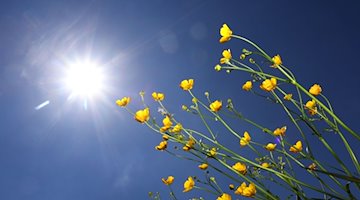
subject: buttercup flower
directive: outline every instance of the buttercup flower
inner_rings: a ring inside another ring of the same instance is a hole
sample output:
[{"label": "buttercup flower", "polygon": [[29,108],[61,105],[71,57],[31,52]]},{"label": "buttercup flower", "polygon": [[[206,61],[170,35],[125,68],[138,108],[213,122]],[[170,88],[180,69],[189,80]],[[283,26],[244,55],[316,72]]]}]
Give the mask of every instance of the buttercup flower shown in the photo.
[{"label": "buttercup flower", "polygon": [[252,81],[247,81],[243,84],[242,88],[243,90],[248,91],[252,89]]},{"label": "buttercup flower", "polygon": [[315,115],[317,113],[316,102],[314,98],[313,100],[309,101],[305,104],[305,107],[309,110],[309,114],[311,115]]},{"label": "buttercup flower", "polygon": [[221,42],[219,43],[224,43],[230,40],[231,39],[232,31],[228,26],[227,24],[223,24],[222,28],[220,30],[220,35],[222,36],[219,41]]},{"label": "buttercup flower", "polygon": [[233,184],[229,184],[229,188],[230,190],[234,190],[235,186]]},{"label": "buttercup flower", "polygon": [[164,98],[164,94],[162,93],[158,93],[154,92],[153,91],[152,96],[155,101],[162,101]]},{"label": "buttercup flower", "polygon": [[123,107],[127,106],[131,99],[129,98],[131,97],[124,97],[120,100],[118,100],[120,99],[116,100],[116,104],[121,107]]},{"label": "buttercup flower", "polygon": [[218,196],[217,200],[232,200],[232,199],[231,195],[227,194],[228,193],[223,193],[219,198]]},{"label": "buttercup flower", "polygon": [[209,153],[211,157],[212,157],[216,156],[217,152],[217,149],[214,147],[210,149]]},{"label": "buttercup flower", "polygon": [[183,192],[187,192],[193,189],[193,188],[195,184],[195,183],[192,177],[190,175],[188,178],[184,183],[184,188]]},{"label": "buttercup flower", "polygon": [[182,126],[179,122],[178,124],[176,124],[170,132],[177,133],[181,131],[182,130]]},{"label": "buttercup flower", "polygon": [[286,100],[290,101],[292,98],[292,94],[287,94],[284,96],[284,100]]},{"label": "buttercup flower", "polygon": [[162,137],[164,141],[165,139],[165,141],[169,139],[169,136],[165,134],[164,133]]},{"label": "buttercup flower", "polygon": [[209,106],[212,111],[214,112],[218,112],[222,107],[222,102],[217,100],[215,101],[214,102],[209,105],[211,106]]},{"label": "buttercup flower", "polygon": [[208,164],[206,163],[204,163],[198,166],[198,167],[203,170],[206,170],[208,168]]},{"label": "buttercup flower", "polygon": [[136,120],[141,123],[143,123],[149,120],[150,117],[150,113],[149,108],[146,108],[142,110],[138,110],[135,114],[135,118],[134,116],[135,120]]},{"label": "buttercup flower", "polygon": [[265,91],[269,92],[275,89],[277,85],[277,79],[272,77],[273,78],[264,80],[260,86],[260,88],[264,90]]},{"label": "buttercup flower", "polygon": [[244,138],[243,136],[240,140],[240,144],[241,146],[245,146],[248,145],[251,140],[251,138],[248,132],[246,130],[244,133]]},{"label": "buttercup flower", "polygon": [[289,150],[290,151],[294,153],[298,153],[298,152],[302,151],[302,142],[301,141],[297,141],[295,145],[291,146]]},{"label": "buttercup flower", "polygon": [[223,64],[228,63],[232,58],[231,52],[229,48],[228,50],[224,50],[222,53],[223,57],[220,59],[220,63]]},{"label": "buttercup flower", "polygon": [[265,149],[269,150],[267,151],[272,151],[276,148],[277,144],[269,143],[265,146]]},{"label": "buttercup flower", "polygon": [[180,83],[180,87],[184,90],[191,90],[193,88],[194,80],[192,79],[187,79],[189,80],[184,80]]},{"label": "buttercup flower", "polygon": [[270,168],[270,164],[266,162],[265,162],[260,165],[265,168]]},{"label": "buttercup flower", "polygon": [[315,96],[319,95],[322,91],[322,88],[319,86],[321,85],[315,84],[309,89],[309,93],[310,93]]},{"label": "buttercup flower", "polygon": [[273,64],[272,67],[276,68],[283,63],[282,62],[280,55],[277,55],[273,57],[272,60]]},{"label": "buttercup flower", "polygon": [[170,128],[171,128],[172,124],[170,117],[166,116],[163,120],[162,123],[163,121],[163,127],[160,128],[160,131],[163,132],[164,132]]},{"label": "buttercup flower", "polygon": [[183,148],[184,151],[188,151],[193,148],[195,144],[195,140],[194,139],[190,137],[187,143]]},{"label": "buttercup flower", "polygon": [[254,184],[252,183],[248,184],[250,185],[248,187],[244,181],[240,186],[236,189],[235,194],[242,195],[248,197],[253,197],[256,193],[256,189]]},{"label": "buttercup flower", "polygon": [[309,165],[308,168],[310,170],[315,170],[317,166],[315,163],[313,163]]},{"label": "buttercup flower", "polygon": [[233,169],[244,175],[246,174],[247,170],[247,169],[246,165],[239,162],[236,163],[236,164],[232,166]]},{"label": "buttercup flower", "polygon": [[159,143],[160,144],[155,147],[156,150],[160,150],[161,151],[166,149],[167,147],[167,141],[163,141]]},{"label": "buttercup flower", "polygon": [[274,135],[277,136],[281,136],[279,135],[284,136],[285,135],[287,128],[288,127],[284,126],[283,127],[275,129],[273,132]]},{"label": "buttercup flower", "polygon": [[217,71],[220,71],[221,70],[221,66],[220,65],[216,65],[214,69]]},{"label": "buttercup flower", "polygon": [[168,176],[167,179],[162,178],[162,182],[166,185],[171,185],[173,183],[174,179],[174,177],[172,176]]}]

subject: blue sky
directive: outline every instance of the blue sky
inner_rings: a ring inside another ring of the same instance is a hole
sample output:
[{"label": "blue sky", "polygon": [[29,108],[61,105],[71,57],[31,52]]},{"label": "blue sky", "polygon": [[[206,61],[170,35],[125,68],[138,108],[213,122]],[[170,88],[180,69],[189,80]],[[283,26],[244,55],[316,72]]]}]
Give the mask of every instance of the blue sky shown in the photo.
[{"label": "blue sky", "polygon": [[[222,50],[228,48],[239,53],[245,44],[235,39],[226,44],[218,44],[219,29],[223,23],[228,23],[235,33],[251,39],[261,45],[270,55],[281,54],[284,64],[291,68],[306,88],[316,82],[323,86],[324,94],[332,101],[336,112],[355,132],[360,130],[359,119],[360,109],[358,105],[360,80],[358,76],[358,55],[360,43],[360,18],[358,12],[360,5],[354,1],[303,1],[299,2],[279,1],[166,1],[162,0],[146,1],[135,0],[131,1],[40,1],[2,1],[0,8],[0,172],[0,199],[146,199],[149,191],[159,191],[166,197],[167,189],[159,179],[168,175],[176,176],[174,187],[181,199],[197,196],[195,191],[182,195],[182,184],[186,177],[198,169],[192,164],[153,149],[159,143],[159,136],[137,122],[127,113],[115,105],[115,100],[123,96],[131,96],[133,111],[142,107],[137,95],[141,89],[145,91],[150,105],[150,94],[154,91],[164,92],[166,96],[165,105],[190,126],[197,126],[196,118],[181,111],[181,104],[190,104],[191,97],[178,88],[179,81],[186,78],[195,78],[194,92],[201,96],[206,90],[215,98],[225,100],[229,98],[235,99],[242,113],[271,127],[286,119],[280,116],[273,117],[278,111],[263,100],[241,90],[242,85],[250,76],[239,72],[229,74],[213,71],[214,66],[218,63]],[[69,93],[61,82],[66,68],[71,62],[87,59],[99,63],[106,76],[106,90],[100,97],[88,100],[86,110],[82,99],[68,99]],[[34,109],[47,100],[49,104],[40,109]],[[200,193],[211,200],[216,198],[208,194]],[[296,136],[289,136],[291,141],[296,141]]]}]

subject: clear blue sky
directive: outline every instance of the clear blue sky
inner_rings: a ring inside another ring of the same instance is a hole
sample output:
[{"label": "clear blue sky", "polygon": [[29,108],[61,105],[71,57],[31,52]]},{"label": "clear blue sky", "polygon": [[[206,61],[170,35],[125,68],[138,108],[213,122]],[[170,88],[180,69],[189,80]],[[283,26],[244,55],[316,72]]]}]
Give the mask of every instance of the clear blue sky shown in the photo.
[{"label": "clear blue sky", "polygon": [[[317,82],[323,86],[324,94],[332,101],[336,112],[356,131],[360,130],[359,118],[360,112],[358,101],[360,97],[359,61],[360,31],[360,5],[355,1],[246,1],[239,0],[227,1],[198,0],[194,1],[157,0],[149,1],[134,0],[130,1],[71,1],[63,0],[55,1],[37,0],[32,1],[2,0],[0,6],[0,199],[14,200],[21,199],[35,200],[62,199],[72,200],[85,199],[146,199],[148,191],[159,191],[166,197],[167,189],[159,179],[168,175],[175,175],[174,187],[181,199],[197,196],[195,191],[182,195],[182,185],[187,176],[198,170],[195,165],[153,149],[159,141],[159,136],[137,122],[127,113],[115,105],[115,99],[124,96],[131,96],[135,100],[130,104],[134,110],[141,108],[137,93],[144,90],[150,103],[150,92],[158,91],[166,93],[166,105],[178,116],[188,120],[188,124],[192,125],[190,116],[181,111],[181,104],[190,104],[190,97],[178,88],[179,81],[186,78],[194,78],[196,82],[194,92],[201,96],[205,91],[209,91],[213,97],[225,100],[230,97],[235,99],[243,113],[270,126],[284,119],[280,117],[271,117],[276,110],[271,110],[265,101],[241,90],[241,86],[249,77],[245,74],[238,72],[229,75],[224,72],[217,73],[212,68],[217,64],[223,49],[230,48],[239,54],[245,43],[234,40],[226,44],[218,44],[219,28],[225,22],[237,33],[258,42],[270,55],[281,54],[284,64],[292,69],[306,88]],[[60,82],[68,62],[87,58],[100,63],[107,76],[107,90],[101,97],[88,102],[85,110],[81,100],[68,100],[69,94]],[[47,100],[49,104],[40,109],[34,108]],[[296,141],[296,136],[289,136],[291,141]],[[211,200],[214,196],[203,194]]]}]

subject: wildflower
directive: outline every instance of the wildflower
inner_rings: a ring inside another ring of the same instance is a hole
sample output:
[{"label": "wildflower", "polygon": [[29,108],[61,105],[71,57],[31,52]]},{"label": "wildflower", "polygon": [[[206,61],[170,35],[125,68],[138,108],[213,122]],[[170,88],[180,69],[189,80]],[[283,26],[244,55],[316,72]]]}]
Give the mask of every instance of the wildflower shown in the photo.
[{"label": "wildflower", "polygon": [[217,71],[220,71],[221,70],[221,66],[220,65],[216,65],[214,69]]},{"label": "wildflower", "polygon": [[313,163],[309,165],[308,168],[310,170],[315,170],[317,166],[315,163]]},{"label": "wildflower", "polygon": [[264,90],[265,91],[269,92],[275,89],[277,85],[277,79],[272,77],[273,78],[264,80],[260,86],[260,88]]},{"label": "wildflower", "polygon": [[253,197],[256,193],[256,189],[254,184],[252,183],[248,184],[250,185],[248,187],[244,181],[236,190],[235,193],[236,194],[242,195],[248,197]]},{"label": "wildflower", "polygon": [[184,183],[184,188],[183,192],[187,192],[193,189],[193,188],[195,184],[195,183],[192,177],[190,175],[188,178]]},{"label": "wildflower", "polygon": [[269,163],[265,162],[260,165],[265,168],[270,168],[271,167]]},{"label": "wildflower", "polygon": [[232,57],[230,49],[226,50],[225,49],[222,53],[223,57],[220,59],[220,63],[222,64],[227,63],[232,59]]},{"label": "wildflower", "polygon": [[311,115],[315,115],[317,112],[316,103],[315,99],[312,100],[307,102],[305,105],[306,108],[309,109],[309,114]]},{"label": "wildflower", "polygon": [[252,81],[247,81],[243,84],[242,88],[243,90],[248,91],[252,89]]},{"label": "wildflower", "polygon": [[209,106],[212,111],[214,112],[218,112],[222,107],[222,102],[217,100],[215,101],[214,102],[209,105],[211,106]]},{"label": "wildflower", "polygon": [[229,188],[230,190],[234,190],[235,186],[233,184],[229,184]]},{"label": "wildflower", "polygon": [[197,104],[198,100],[197,98],[193,97],[192,100],[193,103],[196,104]]},{"label": "wildflower", "polygon": [[281,136],[279,135],[284,136],[287,129],[286,125],[285,127],[284,125],[283,127],[275,129],[273,132],[274,135],[277,136]]},{"label": "wildflower", "polygon": [[208,164],[206,163],[204,163],[198,166],[198,167],[203,170],[206,170],[208,168]]},{"label": "wildflower", "polygon": [[162,182],[166,185],[171,185],[173,183],[174,179],[174,177],[172,176],[168,176],[167,179],[162,178]]},{"label": "wildflower", "polygon": [[217,152],[216,148],[214,147],[210,149],[209,153],[211,157],[212,157],[216,156]]},{"label": "wildflower", "polygon": [[231,195],[227,194],[228,193],[223,193],[222,195],[217,198],[217,200],[232,200],[232,199]]},{"label": "wildflower", "polygon": [[294,153],[298,153],[298,152],[302,151],[302,142],[301,141],[297,141],[295,145],[291,146],[289,150],[290,151]]},{"label": "wildflower", "polygon": [[277,144],[269,143],[265,146],[265,149],[269,150],[267,151],[272,151],[276,148]]},{"label": "wildflower", "polygon": [[129,98],[131,97],[124,97],[120,100],[118,100],[120,99],[116,100],[116,104],[121,107],[123,107],[127,106],[131,99]]},{"label": "wildflower", "polygon": [[167,141],[163,141],[159,143],[160,144],[155,147],[156,150],[160,150],[161,151],[166,149],[167,147]]},{"label": "wildflower", "polygon": [[189,80],[184,80],[180,83],[180,87],[184,90],[191,90],[193,88],[194,80],[192,79],[187,79]]},{"label": "wildflower", "polygon": [[184,147],[183,148],[184,151],[188,151],[193,148],[195,144],[195,140],[194,139],[190,137],[188,141]]},{"label": "wildflower", "polygon": [[169,116],[167,116],[163,119],[162,123],[163,121],[163,127],[160,128],[160,131],[163,132],[164,132],[169,129],[172,125],[172,124],[171,120]]},{"label": "wildflower", "polygon": [[158,93],[154,92],[153,91],[152,96],[155,101],[162,101],[164,98],[164,94],[162,93]]},{"label": "wildflower", "polygon": [[286,100],[290,101],[292,98],[292,94],[287,94],[284,96],[284,100]]},{"label": "wildflower", "polygon": [[188,109],[189,108],[185,105],[182,105],[182,110],[187,111]]},{"label": "wildflower", "polygon": [[309,89],[309,93],[310,93],[315,96],[319,95],[322,91],[322,88],[319,86],[321,85],[315,84]]},{"label": "wildflower", "polygon": [[224,43],[230,40],[231,39],[232,31],[228,26],[227,24],[223,24],[222,28],[220,30],[220,35],[222,36],[219,41],[221,42],[219,43]]},{"label": "wildflower", "polygon": [[246,165],[239,162],[236,162],[238,163],[234,163],[236,164],[232,166],[233,169],[244,175],[246,174],[247,170],[247,169]]},{"label": "wildflower", "polygon": [[276,68],[283,63],[282,62],[280,55],[279,54],[275,56],[272,58],[273,65],[271,66],[275,68]]},{"label": "wildflower", "polygon": [[182,126],[179,122],[178,124],[176,124],[170,132],[172,132],[177,133],[181,131],[183,127]]},{"label": "wildflower", "polygon": [[149,120],[150,116],[150,113],[149,108],[146,108],[142,110],[138,110],[135,114],[135,120],[136,120],[141,123],[143,123]]},{"label": "wildflower", "polygon": [[169,136],[165,134],[164,133],[162,137],[164,141],[165,139],[165,141],[169,139]]},{"label": "wildflower", "polygon": [[240,144],[242,147],[248,145],[251,140],[251,138],[248,132],[246,130],[244,133],[244,138],[243,136],[240,140]]}]

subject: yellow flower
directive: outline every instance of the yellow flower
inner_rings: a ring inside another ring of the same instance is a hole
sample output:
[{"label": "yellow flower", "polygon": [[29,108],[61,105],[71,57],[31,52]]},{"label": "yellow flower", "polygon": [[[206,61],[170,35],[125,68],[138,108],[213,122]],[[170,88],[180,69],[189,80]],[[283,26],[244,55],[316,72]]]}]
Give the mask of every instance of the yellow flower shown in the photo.
[{"label": "yellow flower", "polygon": [[214,146],[213,148],[211,148],[209,152],[211,157],[212,157],[216,156],[217,152],[217,150]]},{"label": "yellow flower", "polygon": [[248,132],[246,130],[244,133],[244,138],[243,136],[240,140],[240,144],[242,147],[248,145],[251,140],[251,138]]},{"label": "yellow flower", "polygon": [[149,108],[146,108],[142,110],[138,110],[135,114],[135,118],[134,116],[135,120],[136,120],[141,123],[143,123],[149,120],[150,117],[150,113]]},{"label": "yellow flower", "polygon": [[272,67],[276,68],[283,63],[282,62],[280,55],[277,55],[273,57],[272,60],[273,64]]},{"label": "yellow flower", "polygon": [[203,170],[206,170],[208,168],[208,164],[206,163],[204,163],[198,166],[198,167]]},{"label": "yellow flower", "polygon": [[265,162],[260,165],[265,168],[270,168],[271,167],[269,163]]},{"label": "yellow flower", "polygon": [[183,192],[187,192],[193,189],[193,188],[195,184],[195,183],[192,177],[190,175],[188,178],[184,183],[184,188]]},{"label": "yellow flower", "polygon": [[165,139],[165,141],[169,139],[169,136],[165,134],[164,133],[162,137],[164,141]]},{"label": "yellow flower", "polygon": [[230,40],[231,39],[232,31],[228,26],[227,24],[223,24],[222,28],[220,30],[220,35],[222,36],[219,41],[221,42],[219,43],[224,43]]},{"label": "yellow flower", "polygon": [[256,193],[256,189],[254,184],[252,183],[248,184],[250,185],[248,187],[244,181],[240,186],[236,189],[235,194],[242,195],[248,197],[253,197]]},{"label": "yellow flower", "polygon": [[239,162],[236,163],[236,164],[232,166],[233,169],[244,175],[246,174],[247,170],[247,169],[246,165]]},{"label": "yellow flower", "polygon": [[217,100],[215,101],[214,102],[210,104],[210,109],[214,112],[218,112],[222,107],[222,102]]},{"label": "yellow flower", "polygon": [[174,179],[174,177],[172,176],[168,176],[167,179],[162,178],[162,182],[166,185],[171,185],[173,183]]},{"label": "yellow flower", "polygon": [[120,99],[116,100],[116,104],[121,107],[123,107],[127,106],[131,99],[129,98],[131,97],[124,97],[120,100],[118,100]]},{"label": "yellow flower", "polygon": [[188,109],[189,108],[185,105],[182,105],[182,110],[187,111]]},{"label": "yellow flower", "polygon": [[155,101],[162,101],[164,98],[164,94],[162,93],[158,93],[154,92],[153,91],[152,96]]},{"label": "yellow flower", "polygon": [[310,170],[315,170],[317,166],[315,163],[313,163],[309,165],[308,168]]},{"label": "yellow flower", "polygon": [[264,80],[260,86],[260,88],[268,92],[269,92],[275,89],[277,85],[277,79],[272,77],[273,78]]},{"label": "yellow flower", "polygon": [[195,141],[193,138],[189,138],[188,142],[186,144],[183,148],[184,151],[188,151],[193,148],[196,142]]},{"label": "yellow flower", "polygon": [[275,129],[273,132],[274,135],[277,136],[281,136],[279,135],[284,136],[285,135],[287,128],[288,127],[284,126],[283,127]]},{"label": "yellow flower", "polygon": [[298,153],[298,152],[302,151],[302,142],[301,141],[297,141],[295,145],[291,146],[289,150],[290,151],[294,153]]},{"label": "yellow flower", "polygon": [[232,200],[232,199],[231,195],[227,194],[228,193],[223,193],[222,195],[217,198],[217,200]]},{"label": "yellow flower", "polygon": [[223,57],[220,59],[220,63],[223,64],[228,63],[232,58],[231,52],[229,48],[228,50],[224,50],[222,53]]},{"label": "yellow flower", "polygon": [[230,190],[234,190],[235,186],[233,184],[229,184],[229,188]]},{"label": "yellow flower", "polygon": [[309,90],[310,93],[315,96],[319,95],[322,91],[322,87],[321,89],[320,85],[316,84],[314,84]]},{"label": "yellow flower", "polygon": [[252,81],[247,81],[243,84],[242,88],[243,90],[248,91],[252,89]]},{"label": "yellow flower", "polygon": [[315,115],[317,113],[316,102],[314,98],[313,100],[309,101],[305,104],[305,107],[309,110],[309,114],[311,115]]},{"label": "yellow flower", "polygon": [[160,144],[155,147],[156,150],[160,150],[161,151],[166,149],[167,147],[167,141],[163,141],[159,143]]},{"label": "yellow flower", "polygon": [[216,65],[214,69],[217,71],[220,71],[221,70],[221,66],[220,65]]},{"label": "yellow flower", "polygon": [[269,143],[265,146],[265,149],[269,150],[267,151],[272,151],[276,148],[277,144]]},{"label": "yellow flower", "polygon": [[178,124],[176,124],[170,132],[172,132],[177,133],[181,131],[183,127],[182,126],[179,122]]},{"label": "yellow flower", "polygon": [[290,101],[291,100],[293,95],[291,94],[287,94],[284,96],[284,100],[286,100]]},{"label": "yellow flower", "polygon": [[163,127],[160,128],[160,131],[163,132],[164,132],[170,128],[171,128],[172,124],[170,117],[166,116],[163,120],[162,123],[163,121]]},{"label": "yellow flower", "polygon": [[189,80],[184,80],[180,83],[180,87],[184,90],[191,90],[193,88],[194,80],[192,79],[187,79]]}]

